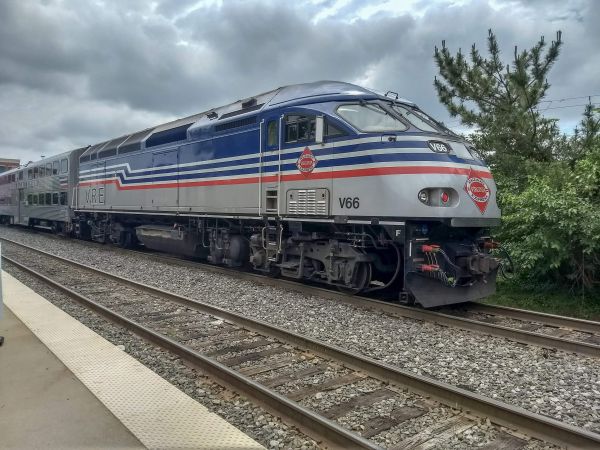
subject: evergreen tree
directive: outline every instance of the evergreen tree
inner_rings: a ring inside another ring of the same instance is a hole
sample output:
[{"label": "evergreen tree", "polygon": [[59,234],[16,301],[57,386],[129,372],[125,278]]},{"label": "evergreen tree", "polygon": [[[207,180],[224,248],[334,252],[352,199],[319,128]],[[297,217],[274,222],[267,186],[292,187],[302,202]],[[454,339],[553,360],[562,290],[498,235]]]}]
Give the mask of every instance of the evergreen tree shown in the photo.
[{"label": "evergreen tree", "polygon": [[471,137],[482,154],[494,169],[500,180],[507,179],[518,186],[526,182],[527,164],[554,160],[557,140],[561,136],[555,121],[542,116],[538,107],[549,87],[547,76],[553,64],[557,60],[562,43],[561,32],[557,32],[557,38],[548,47],[543,36],[533,48],[519,52],[515,46],[512,64],[504,64],[496,37],[490,29],[487,41],[489,56],[483,58],[474,43],[468,58],[460,50],[453,56],[443,40],[441,49],[436,46],[434,56],[440,75],[435,78],[434,84],[439,98],[453,117],[459,117],[463,124],[476,127],[476,131]]}]

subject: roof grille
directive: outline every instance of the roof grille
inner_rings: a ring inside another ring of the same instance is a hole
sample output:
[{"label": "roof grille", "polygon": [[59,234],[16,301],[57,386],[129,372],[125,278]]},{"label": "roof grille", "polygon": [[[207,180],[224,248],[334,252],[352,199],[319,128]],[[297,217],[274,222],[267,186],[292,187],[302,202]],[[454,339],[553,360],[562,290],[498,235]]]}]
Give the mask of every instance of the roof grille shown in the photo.
[{"label": "roof grille", "polygon": [[189,123],[177,127],[154,133],[146,140],[146,148],[160,145],[172,142],[182,141],[187,139],[187,130],[193,123]]},{"label": "roof grille", "polygon": [[218,131],[223,131],[242,127],[253,124],[257,123],[257,116],[254,116],[246,118],[237,120],[221,124],[215,126],[215,131],[220,132]]}]

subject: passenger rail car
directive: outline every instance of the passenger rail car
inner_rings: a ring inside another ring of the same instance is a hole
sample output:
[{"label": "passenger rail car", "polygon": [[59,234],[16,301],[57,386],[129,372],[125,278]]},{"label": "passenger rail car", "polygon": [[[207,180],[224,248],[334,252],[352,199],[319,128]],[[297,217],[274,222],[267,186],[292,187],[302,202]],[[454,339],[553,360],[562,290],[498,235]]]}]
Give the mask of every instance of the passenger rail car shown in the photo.
[{"label": "passenger rail car", "polygon": [[[74,198],[71,196],[77,192],[75,188],[77,184],[79,157],[85,148],[63,153],[34,163],[30,163],[22,167],[0,175],[0,220],[5,223],[40,227],[62,232],[71,226],[74,209]],[[10,206],[4,203],[10,201]]]},{"label": "passenger rail car", "polygon": [[132,246],[139,241],[149,248],[206,259],[213,263],[235,267],[248,265],[270,274],[324,283],[352,293],[382,291],[428,307],[479,299],[494,292],[498,261],[489,254],[492,243],[486,236],[486,229],[499,223],[500,213],[495,201],[496,188],[488,168],[469,144],[421,111],[416,105],[391,92],[385,95],[343,82],[319,82],[284,87],[189,117],[93,145],[80,153],[73,207],[67,226],[77,237]]}]

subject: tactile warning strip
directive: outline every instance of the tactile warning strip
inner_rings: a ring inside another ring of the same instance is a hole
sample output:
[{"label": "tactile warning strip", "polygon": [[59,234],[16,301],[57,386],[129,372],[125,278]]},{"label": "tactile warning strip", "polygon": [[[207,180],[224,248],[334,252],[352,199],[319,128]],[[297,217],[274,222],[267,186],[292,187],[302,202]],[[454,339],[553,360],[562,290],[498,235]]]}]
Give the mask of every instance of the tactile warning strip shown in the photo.
[{"label": "tactile warning strip", "polygon": [[131,432],[148,448],[157,449],[177,448],[194,449],[260,449],[264,448],[223,419],[209,411],[203,406],[133,358],[55,306],[7,273],[3,272],[4,302],[32,331]]}]

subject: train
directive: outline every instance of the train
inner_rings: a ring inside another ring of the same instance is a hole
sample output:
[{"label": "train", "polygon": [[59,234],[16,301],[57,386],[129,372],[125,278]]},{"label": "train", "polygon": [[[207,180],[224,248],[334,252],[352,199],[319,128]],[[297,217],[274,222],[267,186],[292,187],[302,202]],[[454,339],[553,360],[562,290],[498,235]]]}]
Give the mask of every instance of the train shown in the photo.
[{"label": "train", "polygon": [[78,238],[129,247],[141,245],[149,249],[202,259],[214,264],[255,270],[266,274],[326,285],[351,294],[375,294],[428,308],[482,299],[494,293],[500,261],[493,255],[494,243],[489,231],[500,223],[501,213],[496,202],[496,187],[490,170],[471,144],[395,92],[380,92],[344,82],[324,81],[286,86],[184,118],[83,147],[0,174],[0,221],[7,224],[46,228]]}]

